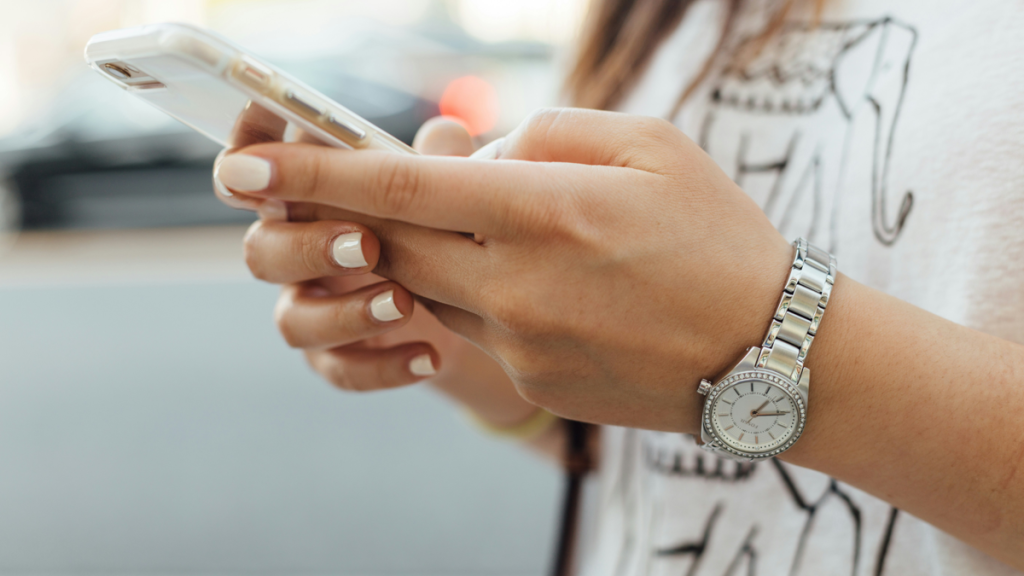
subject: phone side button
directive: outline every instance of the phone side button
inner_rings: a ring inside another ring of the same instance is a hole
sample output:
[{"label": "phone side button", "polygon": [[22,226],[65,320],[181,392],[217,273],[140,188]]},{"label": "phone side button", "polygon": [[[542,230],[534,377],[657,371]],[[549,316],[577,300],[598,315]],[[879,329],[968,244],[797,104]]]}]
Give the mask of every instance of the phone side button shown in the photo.
[{"label": "phone side button", "polygon": [[250,81],[258,85],[263,85],[268,81],[269,76],[253,66],[245,65],[241,73]]},{"label": "phone side button", "polygon": [[327,120],[327,124],[331,127],[333,127],[357,142],[364,140],[367,136],[366,132],[358,128],[349,125],[337,119],[334,115],[330,115]]},{"label": "phone side button", "polygon": [[234,62],[230,70],[231,76],[236,80],[252,88],[262,92],[268,87],[271,82],[273,73],[258,63],[244,56]]},{"label": "phone side button", "polygon": [[284,94],[285,101],[290,104],[292,108],[300,112],[304,112],[309,116],[318,117],[324,114],[324,110],[305,97],[301,97],[292,90],[286,90]]}]

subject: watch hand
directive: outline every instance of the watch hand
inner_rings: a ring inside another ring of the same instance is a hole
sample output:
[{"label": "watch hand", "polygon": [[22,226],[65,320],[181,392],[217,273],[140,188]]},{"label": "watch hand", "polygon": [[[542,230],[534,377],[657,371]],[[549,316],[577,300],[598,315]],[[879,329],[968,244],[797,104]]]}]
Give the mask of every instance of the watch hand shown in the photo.
[{"label": "watch hand", "polygon": [[775,416],[789,414],[788,410],[787,412],[781,412],[765,413],[761,413],[753,415],[752,417],[767,416]]},{"label": "watch hand", "polygon": [[755,409],[750,413],[753,415],[755,415],[769,403],[769,400],[766,400],[762,405]]}]

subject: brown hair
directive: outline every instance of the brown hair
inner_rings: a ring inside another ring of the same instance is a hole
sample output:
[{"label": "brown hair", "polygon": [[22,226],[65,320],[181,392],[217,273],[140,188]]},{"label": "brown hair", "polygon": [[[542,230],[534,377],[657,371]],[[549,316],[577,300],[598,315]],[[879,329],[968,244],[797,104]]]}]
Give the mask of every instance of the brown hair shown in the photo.
[{"label": "brown hair", "polygon": [[[574,105],[587,108],[610,109],[617,106],[641,76],[658,46],[675,30],[694,0],[593,0],[584,30],[575,64],[566,80],[566,90]],[[724,48],[743,0],[726,0],[728,4],[723,30],[714,53],[707,60],[698,74],[680,95],[669,114],[670,118],[675,116],[682,105],[712,71],[716,55]],[[747,44],[750,52],[740,58],[752,58],[782,27],[786,18],[799,0],[776,0],[778,6],[756,41]],[[816,21],[820,15],[825,0],[803,0],[812,3]]]}]

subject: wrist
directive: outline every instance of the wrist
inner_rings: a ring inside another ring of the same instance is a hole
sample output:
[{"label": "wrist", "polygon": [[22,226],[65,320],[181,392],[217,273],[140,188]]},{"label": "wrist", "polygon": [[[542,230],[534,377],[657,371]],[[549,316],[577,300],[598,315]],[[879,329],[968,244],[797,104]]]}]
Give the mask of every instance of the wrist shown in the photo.
[{"label": "wrist", "polygon": [[[785,455],[786,460],[820,467],[821,463],[815,460],[817,454],[838,452],[832,442],[848,433],[844,431],[849,424],[849,437],[857,437],[853,430],[859,427],[856,423],[861,418],[854,418],[852,422],[846,417],[852,414],[864,414],[864,410],[848,406],[848,397],[843,392],[843,382],[850,384],[851,376],[849,362],[870,357],[870,353],[866,349],[852,357],[848,354],[855,348],[845,344],[856,340],[851,333],[857,330],[857,310],[879,310],[871,304],[869,291],[864,290],[864,286],[839,273],[834,286],[828,315],[824,317],[815,340],[813,352],[808,355],[805,365],[814,375],[814,400],[809,406],[807,427],[803,440]],[[872,398],[869,390],[861,388],[855,398]]]}]

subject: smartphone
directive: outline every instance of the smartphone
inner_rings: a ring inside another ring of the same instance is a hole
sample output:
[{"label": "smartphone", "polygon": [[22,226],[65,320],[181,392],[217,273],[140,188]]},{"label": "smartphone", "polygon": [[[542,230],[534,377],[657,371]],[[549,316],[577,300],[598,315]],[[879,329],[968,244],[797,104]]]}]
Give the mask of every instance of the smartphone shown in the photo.
[{"label": "smartphone", "polygon": [[215,34],[193,26],[178,24],[155,24],[100,33],[91,38],[85,49],[86,62],[96,71],[112,82],[222,145],[231,148],[262,142],[285,142],[304,141],[352,149],[375,149],[407,154],[417,154],[413,149],[346,108]]}]

